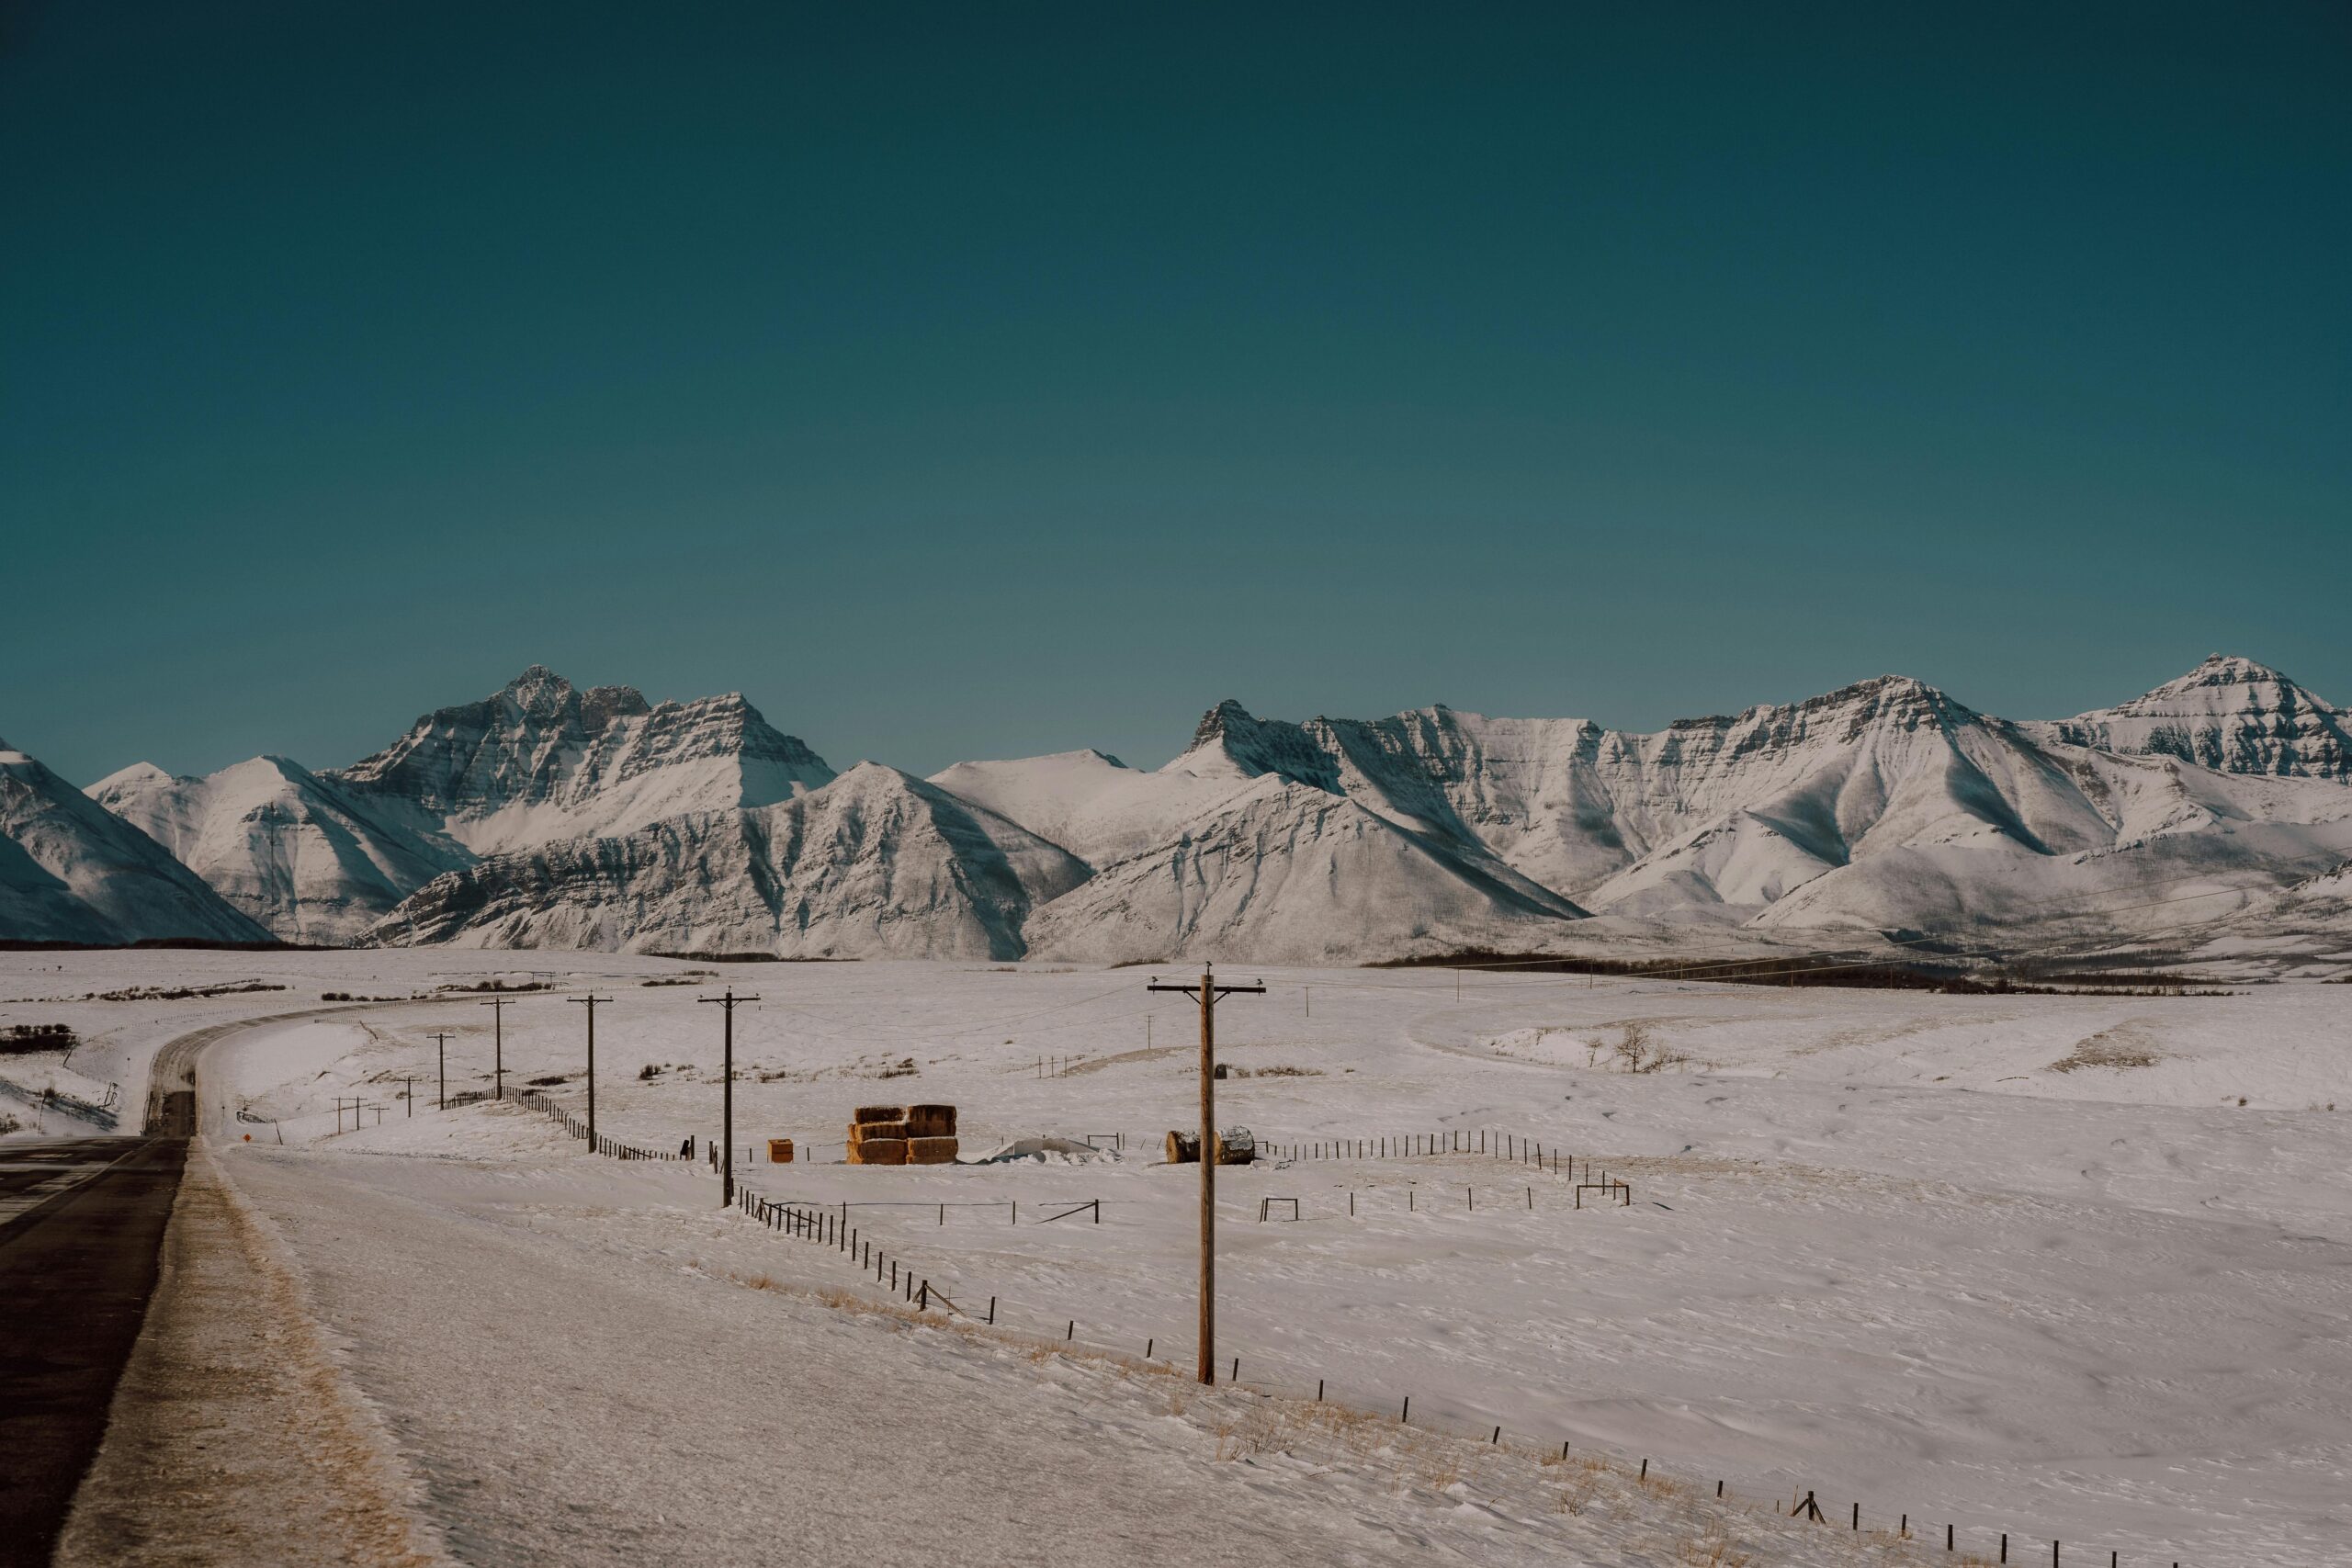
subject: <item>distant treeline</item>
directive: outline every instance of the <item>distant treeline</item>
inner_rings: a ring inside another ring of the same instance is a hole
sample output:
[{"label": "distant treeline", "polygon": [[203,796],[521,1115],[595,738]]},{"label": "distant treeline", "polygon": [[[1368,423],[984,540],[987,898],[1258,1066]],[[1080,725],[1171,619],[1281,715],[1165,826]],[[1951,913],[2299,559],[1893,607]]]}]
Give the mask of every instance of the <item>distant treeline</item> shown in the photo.
[{"label": "distant treeline", "polygon": [[1696,958],[1617,959],[1572,955],[1515,954],[1486,950],[1471,950],[1451,954],[1388,960],[1367,965],[1375,968],[1487,968],[1508,973],[1550,973],[1684,980],[1727,984],[1910,990],[1967,995],[2120,995],[2145,996],[2229,995],[2195,977],[2154,972],[2124,973],[2055,970],[2046,964],[2035,964],[2031,978],[2002,970],[1973,969],[1933,961],[1858,961],[1803,954],[1736,960]]},{"label": "distant treeline", "polygon": [[128,943],[109,943],[37,940],[0,939],[0,952],[213,951],[250,953],[346,951],[342,944],[288,942],[277,941],[234,942],[186,938],[144,939]]},{"label": "distant treeline", "polygon": [[667,952],[647,953],[643,956],[674,960],[720,964],[784,963],[811,964],[838,963],[854,963],[860,961],[853,957],[786,956],[763,952]]},{"label": "distant treeline", "polygon": [[61,1022],[8,1026],[0,1030],[0,1055],[25,1055],[51,1052],[70,1052],[78,1042],[74,1031]]}]

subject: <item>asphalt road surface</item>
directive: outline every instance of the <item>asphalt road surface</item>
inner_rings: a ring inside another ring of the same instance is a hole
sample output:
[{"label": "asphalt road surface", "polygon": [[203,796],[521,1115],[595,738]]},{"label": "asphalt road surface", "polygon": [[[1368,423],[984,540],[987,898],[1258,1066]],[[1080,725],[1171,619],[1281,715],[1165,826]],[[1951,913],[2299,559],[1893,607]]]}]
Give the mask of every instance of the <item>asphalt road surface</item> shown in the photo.
[{"label": "asphalt road surface", "polygon": [[78,1487],[106,1431],[112,1396],[141,1329],[158,1276],[163,1239],[179,1187],[188,1140],[198,1133],[198,1063],[206,1047],[243,1030],[353,1010],[333,1006],[220,1022],[186,1033],[162,1046],[153,1060],[142,1136],[90,1136],[0,1145],[0,1568],[48,1564]]},{"label": "asphalt road surface", "polygon": [[187,1145],[181,1137],[94,1137],[0,1145],[0,1565],[46,1564],[76,1489],[104,1433],[113,1391],[141,1325],[157,1275],[161,1243],[179,1183]]}]

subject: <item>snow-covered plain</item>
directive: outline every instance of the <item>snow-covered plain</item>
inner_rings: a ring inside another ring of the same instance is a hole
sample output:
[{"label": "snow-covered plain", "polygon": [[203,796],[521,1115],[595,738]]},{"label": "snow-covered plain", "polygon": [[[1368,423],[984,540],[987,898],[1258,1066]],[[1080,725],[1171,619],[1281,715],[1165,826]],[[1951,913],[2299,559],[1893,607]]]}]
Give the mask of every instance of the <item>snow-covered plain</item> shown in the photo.
[{"label": "snow-covered plain", "polygon": [[[1837,1515],[1959,1527],[1962,1547],[2064,1540],[2068,1560],[2319,1565],[2345,1560],[2352,1411],[2352,991],[2300,984],[2205,998],[1949,997],[1443,971],[1276,970],[1219,1010],[1222,1118],[1280,1144],[1500,1131],[1628,1179],[1633,1205],[1576,1209],[1569,1179],[1484,1156],[1277,1161],[1222,1172],[1221,1355],[1244,1381],[1391,1415],[1409,1393],[1415,1424],[1469,1438],[1649,1459],[1659,1472],[1756,1498],[1813,1488]],[[1159,1165],[1159,1136],[1193,1116],[1193,1013],[1183,998],[1146,993],[1152,971],[888,964],[695,965],[570,953],[504,1015],[507,1078],[582,1108],[582,991],[598,990],[598,1119],[607,1134],[655,1149],[717,1130],[719,1013],[695,1001],[729,985],[763,998],[736,1015],[738,1174],[756,1191],[834,1211],[933,1287],[1022,1334],[1162,1360],[1189,1357],[1194,1169]],[[424,1402],[452,1396],[426,1370],[474,1335],[460,1281],[415,1286],[421,1326],[364,1289],[368,1235],[500,1235],[646,1283],[678,1275],[884,1295],[841,1255],[722,1212],[707,1167],[605,1161],[514,1106],[434,1110],[435,1030],[448,1030],[451,1091],[488,1084],[492,1012],[462,995],[268,1026],[215,1049],[204,1092],[232,1175],[288,1229],[362,1383],[427,1472],[464,1461]],[[1424,1548],[1475,1561],[1686,1562],[1651,1525],[1656,1555],[1538,1499],[1558,1483],[1523,1457],[1431,1485],[1364,1451],[1328,1451],[1299,1437],[1320,1478],[1265,1473],[1243,1490],[1394,1541],[1391,1554],[1342,1529],[1322,1561],[1380,1561]],[[403,996],[513,969],[514,955],[438,953],[6,955],[0,978],[6,998],[268,976],[288,991],[190,1002],[0,1003],[0,1023],[73,1020],[127,1074],[142,1046],[228,1014],[292,1012],[328,989]],[[854,1106],[914,1100],[959,1105],[967,1153],[1017,1134],[1124,1135],[1123,1157],[898,1170],[832,1165]],[[910,1356],[952,1383],[1047,1378],[1048,1397],[1092,1411],[1114,1448],[1147,1433],[1129,1376],[1037,1370],[987,1342],[919,1336]],[[1741,1538],[1758,1562],[1842,1561],[1852,1541],[1821,1529]],[[777,1353],[840,1337],[797,1300],[771,1304]],[[641,1363],[581,1365],[582,1381],[641,1382],[685,1350],[662,1335]],[[338,1134],[334,1100],[359,1093],[384,1106],[382,1123]],[[1210,1404],[1186,1416],[1226,1453],[1241,1407]],[[801,1163],[750,1162],[771,1135],[798,1140]],[[1300,1220],[1259,1222],[1264,1197],[1296,1198]],[[1629,1032],[1661,1071],[1624,1071]],[[1042,1224],[1060,1207],[1099,1198],[1102,1213]],[[1027,1439],[984,1433],[1018,1463]]]}]

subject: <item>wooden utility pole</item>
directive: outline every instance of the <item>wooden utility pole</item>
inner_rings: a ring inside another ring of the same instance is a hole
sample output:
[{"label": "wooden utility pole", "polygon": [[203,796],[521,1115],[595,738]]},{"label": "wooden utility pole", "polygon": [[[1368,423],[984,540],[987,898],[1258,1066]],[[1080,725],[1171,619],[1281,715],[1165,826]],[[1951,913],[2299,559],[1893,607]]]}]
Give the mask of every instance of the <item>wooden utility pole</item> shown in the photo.
[{"label": "wooden utility pole", "polygon": [[699,1002],[721,1005],[724,1010],[723,1095],[722,1111],[722,1208],[731,1207],[733,1202],[732,1152],[732,1015],[737,1004],[760,1000],[757,995],[736,997],[729,987],[720,998],[702,998]]},{"label": "wooden utility pole", "polygon": [[500,997],[479,1003],[494,1009],[494,1072],[495,1098],[503,1101],[503,1011],[504,1007],[515,1004],[512,998]]},{"label": "wooden utility pole", "polygon": [[1215,1008],[1217,998],[1227,994],[1265,994],[1263,983],[1249,986],[1219,986],[1215,983],[1211,965],[1205,962],[1198,985],[1163,985],[1155,980],[1148,987],[1148,991],[1180,993],[1196,997],[1200,1010],[1200,1132],[1199,1160],[1201,1168],[1199,1258],[1200,1279],[1197,1335],[1197,1380],[1204,1384],[1214,1383],[1215,1253],[1215,1175],[1217,1155],[1217,1140],[1215,1118]]},{"label": "wooden utility pole", "polygon": [[575,1004],[584,1004],[587,1009],[586,1021],[587,1099],[586,1118],[590,1152],[596,1152],[594,1057],[594,1023],[595,1009],[599,1002],[610,1003],[614,998],[597,997],[592,992],[585,997],[571,998]]},{"label": "wooden utility pole", "polygon": [[439,1093],[436,1109],[447,1109],[446,1041],[450,1037],[449,1032],[437,1032],[429,1036],[436,1040],[439,1080]]},{"label": "wooden utility pole", "polygon": [[406,1115],[413,1119],[414,1100],[413,1086],[417,1081],[421,1081],[415,1075],[407,1075],[397,1077],[394,1081],[401,1081],[404,1087],[404,1097],[407,1106]]}]

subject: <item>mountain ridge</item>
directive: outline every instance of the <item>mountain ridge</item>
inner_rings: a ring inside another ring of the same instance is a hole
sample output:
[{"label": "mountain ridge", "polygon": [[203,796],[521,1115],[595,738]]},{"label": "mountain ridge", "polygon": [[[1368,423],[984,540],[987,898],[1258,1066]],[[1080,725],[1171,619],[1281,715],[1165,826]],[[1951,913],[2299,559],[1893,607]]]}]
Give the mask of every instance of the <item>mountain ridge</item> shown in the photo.
[{"label": "mountain ridge", "polygon": [[1958,929],[2117,902],[2132,881],[2188,870],[2249,907],[2352,854],[2352,791],[2339,711],[2267,666],[2219,655],[2128,702],[2060,721],[2000,719],[1916,678],[1884,673],[1801,700],[1676,720],[1653,732],[1611,730],[1585,718],[1495,718],[1439,703],[1375,719],[1261,717],[1229,696],[1204,711],[1184,752],[1147,772],[1096,749],[949,766],[922,781],[871,762],[840,774],[737,694],[654,704],[631,686],[579,687],[537,664],[487,697],[427,712],[391,745],[345,768],[311,773],[285,758],[259,757],[198,780],[136,763],[87,792],[245,915],[288,939],[647,945],[691,932],[699,946],[1103,959],[1233,956],[1323,962],[1561,942],[1590,914],[1657,927]]}]

